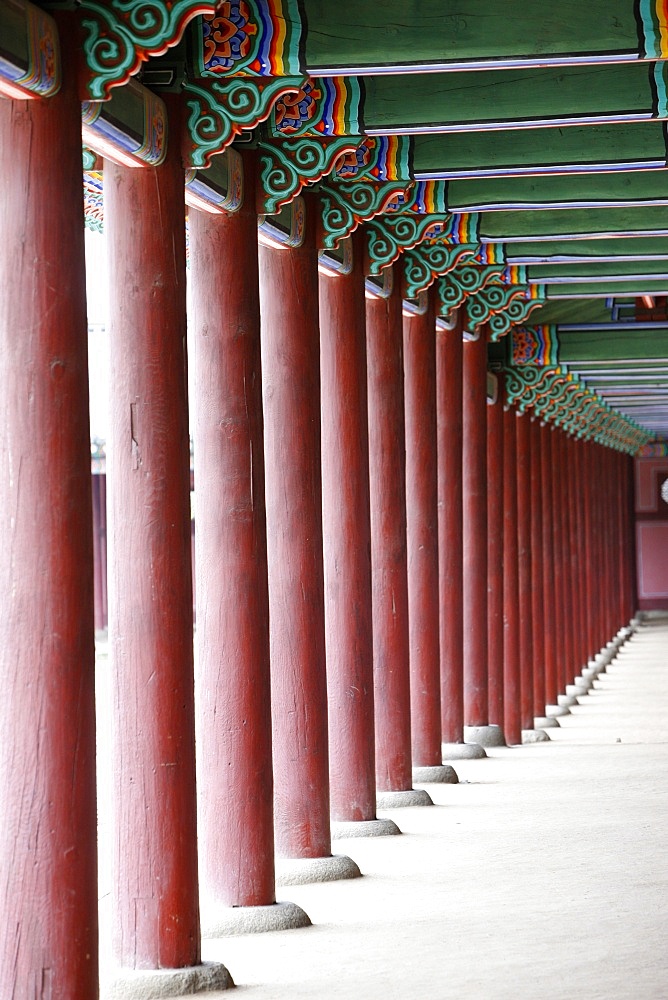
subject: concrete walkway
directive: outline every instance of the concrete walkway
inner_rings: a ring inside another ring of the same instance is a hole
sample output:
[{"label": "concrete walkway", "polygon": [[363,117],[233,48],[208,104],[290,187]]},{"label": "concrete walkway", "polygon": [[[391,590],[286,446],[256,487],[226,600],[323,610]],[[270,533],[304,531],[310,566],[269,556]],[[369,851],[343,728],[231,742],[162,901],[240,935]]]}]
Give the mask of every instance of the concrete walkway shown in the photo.
[{"label": "concrete walkway", "polygon": [[246,1000],[409,1000],[424,998],[463,1000],[666,1000],[668,993],[668,617],[642,626],[548,743],[490,751],[491,760],[457,762],[461,784],[429,787],[436,804],[433,808],[394,810],[391,814],[405,833],[402,837],[338,841],[339,847],[358,862],[366,877],[355,881],[281,890],[281,895],[303,905],[316,926],[302,930],[205,942],[204,957],[224,960]]},{"label": "concrete walkway", "polygon": [[[306,929],[204,942],[203,958],[224,961],[239,988],[235,995],[244,1000],[578,1000],[668,1000],[668,617],[644,623],[578,705],[546,743],[491,750],[489,760],[456,762],[460,785],[429,786],[435,807],[387,811],[403,830],[403,836],[335,842],[335,849],[354,857],[366,877],[357,880],[279,890],[279,897],[300,903],[315,925]],[[109,940],[109,828],[101,789],[100,859],[103,968]],[[99,694],[106,694],[107,671],[101,670]],[[230,992],[205,995],[231,1000]]]}]

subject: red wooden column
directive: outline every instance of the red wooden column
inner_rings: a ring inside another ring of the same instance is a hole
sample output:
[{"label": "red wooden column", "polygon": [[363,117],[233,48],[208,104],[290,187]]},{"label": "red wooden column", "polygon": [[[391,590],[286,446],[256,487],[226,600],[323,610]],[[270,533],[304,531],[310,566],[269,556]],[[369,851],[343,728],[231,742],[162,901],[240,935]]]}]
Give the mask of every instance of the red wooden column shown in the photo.
[{"label": "red wooden column", "polygon": [[114,703],[113,730],[115,823],[113,956],[122,970],[144,970],[145,978],[182,986],[196,974],[213,986],[230,984],[223,966],[201,966],[200,953],[196,816],[188,413],[186,355],[184,174],[180,156],[180,105],[172,100],[167,160],[160,167],[135,169],[104,161],[105,222],[109,268],[111,365],[111,414],[108,453],[109,559],[109,631]]},{"label": "red wooden column", "polygon": [[198,764],[199,828],[204,933],[214,935],[248,927],[271,930],[310,922],[301,909],[291,904],[275,905],[268,596],[261,381],[257,225],[253,160],[244,158],[244,204],[238,212],[217,215],[191,210],[189,220],[195,374],[194,425],[197,603],[197,652],[196,667],[199,756]]},{"label": "red wooden column", "polygon": [[597,650],[595,625],[594,606],[597,599],[595,577],[593,562],[592,511],[592,495],[591,442],[583,441],[582,449],[583,496],[582,500],[584,523],[584,537],[585,541],[584,562],[584,579],[585,585],[587,618],[586,627],[586,638],[588,657],[593,658]]},{"label": "red wooden column", "polygon": [[545,623],[543,579],[544,574],[543,529],[542,463],[541,448],[542,440],[539,416],[533,416],[530,427],[531,466],[531,512],[530,527],[531,549],[531,612],[533,635],[533,707],[534,727],[538,729],[558,725],[554,720],[546,716],[545,677]]},{"label": "red wooden column", "polygon": [[520,649],[519,564],[518,560],[517,453],[516,440],[518,419],[514,407],[506,405],[503,416],[504,434],[503,490],[502,494],[503,510],[503,552],[504,570],[503,574],[504,658],[504,734],[509,745],[522,743]]},{"label": "red wooden column", "polygon": [[450,323],[438,322],[436,339],[437,395],[438,512],[439,560],[439,593],[440,615],[439,637],[441,668],[441,717],[444,758],[451,759],[472,755],[484,756],[484,750],[476,745],[463,743],[464,711],[463,680],[463,556],[462,523],[463,502],[462,469],[463,415],[462,405],[463,378],[463,310],[459,310]]},{"label": "red wooden column", "polygon": [[580,624],[582,608],[582,594],[580,570],[580,553],[578,547],[579,502],[577,492],[577,461],[575,455],[576,440],[569,434],[566,438],[566,473],[565,477],[567,493],[568,511],[568,552],[570,581],[569,586],[570,616],[573,656],[573,671],[577,676],[585,665],[580,640]]},{"label": "red wooden column", "polygon": [[532,622],[531,618],[532,602],[531,497],[531,420],[528,414],[517,411],[516,439],[517,504],[518,562],[519,645],[520,649],[520,724],[523,731],[533,730],[533,672],[534,666]]},{"label": "red wooden column", "polygon": [[93,558],[83,211],[81,176],[81,110],[70,63],[64,63],[62,88],[56,96],[40,100],[0,99],[0,217],[3,223],[0,256],[0,515],[4,542],[0,556],[0,733],[0,871],[0,997],[88,998],[98,996],[97,885],[95,766]]},{"label": "red wooden column", "polygon": [[486,442],[487,374],[487,344],[485,331],[481,331],[479,338],[465,341],[463,352],[463,441],[462,464],[463,488],[463,611],[464,633],[463,659],[464,669],[464,736],[480,745],[499,745],[503,743],[502,733],[498,726],[490,726],[488,704],[487,563],[487,446]]},{"label": "red wooden column", "polygon": [[487,507],[488,576],[488,663],[489,685],[488,706],[490,723],[499,726],[502,731],[504,726],[504,541],[505,520],[502,503],[504,472],[504,396],[503,375],[498,375],[498,400],[487,405],[487,487],[489,500]]},{"label": "red wooden column", "polygon": [[571,590],[569,547],[570,543],[567,480],[566,434],[560,427],[557,432],[557,452],[555,464],[555,482],[558,488],[559,562],[562,612],[561,633],[563,656],[561,667],[561,690],[566,692],[566,686],[572,682],[575,670],[574,661],[572,629]]},{"label": "red wooden column", "polygon": [[261,244],[259,248],[263,398],[264,410],[270,633],[275,799],[275,833],[277,854],[284,860],[279,867],[279,884],[355,876],[360,872],[348,858],[331,858],[327,698],[323,573],[318,282],[317,252],[315,242],[315,201],[307,201],[303,244],[279,249]]},{"label": "red wooden column", "polygon": [[555,520],[555,492],[554,487],[553,448],[554,432],[550,424],[546,423],[541,426],[540,439],[542,514],[542,542],[544,641],[544,674],[546,715],[553,716],[568,714],[567,709],[558,707],[558,665],[559,647],[557,639],[557,599],[554,528]]},{"label": "red wooden column", "polygon": [[386,298],[374,297],[366,301],[371,537],[375,715],[376,731],[376,776],[379,806],[431,803],[426,793],[412,790],[406,524],[405,442],[401,287],[395,268],[392,293]]},{"label": "red wooden column", "polygon": [[319,277],[322,452],[325,627],[329,721],[329,761],[332,831],[335,836],[361,836],[400,832],[391,819],[376,820],[375,736],[374,714],[368,427],[367,410],[365,293],[364,288],[364,234],[361,230],[353,236],[353,265],[350,274],[321,273]]},{"label": "red wooden column", "polygon": [[436,341],[433,288],[426,293],[426,305],[421,313],[405,314],[403,320],[406,456],[406,506],[411,720],[413,777],[417,781],[453,782],[457,780],[453,767],[442,765],[439,623],[438,509],[437,502]]}]

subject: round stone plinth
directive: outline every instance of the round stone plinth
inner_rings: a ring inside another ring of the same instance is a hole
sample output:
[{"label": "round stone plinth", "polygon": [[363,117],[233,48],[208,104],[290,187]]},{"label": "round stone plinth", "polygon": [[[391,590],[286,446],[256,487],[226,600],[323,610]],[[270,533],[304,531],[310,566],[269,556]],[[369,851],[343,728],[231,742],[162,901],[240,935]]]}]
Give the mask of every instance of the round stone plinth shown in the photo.
[{"label": "round stone plinth", "polygon": [[300,885],[340,880],[361,877],[361,871],[352,859],[344,855],[333,855],[328,857],[288,859],[276,859],[276,886]]},{"label": "round stone plinth", "polygon": [[558,704],[556,705],[546,705],[545,712],[546,717],[551,718],[558,718],[570,714],[570,710],[567,704]]},{"label": "round stone plinth", "polygon": [[485,725],[483,726],[463,726],[464,741],[467,743],[477,744],[482,747],[501,747],[506,746],[505,738],[501,727],[497,725]]},{"label": "round stone plinth", "polygon": [[576,678],[576,683],[566,686],[566,694],[578,697],[587,695],[592,686],[592,682],[581,680],[579,683]]},{"label": "round stone plinth", "polygon": [[431,806],[433,803],[431,798],[426,791],[418,789],[411,789],[399,791],[377,791],[376,795],[377,809],[388,809],[418,806]]},{"label": "round stone plinth", "polygon": [[558,727],[559,724],[556,718],[546,716],[542,717],[534,717],[534,729],[541,730]]},{"label": "round stone plinth", "polygon": [[244,934],[294,929],[311,925],[311,920],[303,909],[293,902],[277,902],[271,905],[255,906],[223,907],[203,911],[202,924],[202,937],[207,938],[214,938]]},{"label": "round stone plinth", "polygon": [[[584,668],[581,673],[582,680],[586,682],[593,681],[602,671],[602,667],[598,667],[594,668]],[[579,681],[576,677],[576,685]]]},{"label": "round stone plinth", "polygon": [[442,746],[442,755],[444,760],[481,759],[486,757],[487,755],[483,747],[478,744],[470,743],[444,743]]},{"label": "round stone plinth", "polygon": [[377,819],[366,821],[331,821],[331,833],[332,839],[363,838],[397,835],[403,833],[395,822],[389,818]]},{"label": "round stone plinth", "polygon": [[434,766],[417,766],[413,767],[412,772],[413,782],[418,784],[431,783],[458,783],[458,776],[454,768],[449,765],[436,765]]},{"label": "round stone plinth", "polygon": [[522,730],[522,744],[530,744],[549,741],[549,737],[546,731],[542,730],[531,729],[529,730]]},{"label": "round stone plinth", "polygon": [[557,699],[559,707],[569,708],[577,704],[577,699],[574,695],[564,694],[559,694]]},{"label": "round stone plinth", "polygon": [[144,970],[118,970],[112,982],[105,987],[102,993],[103,1000],[159,1000],[165,998],[188,996],[198,993],[224,990],[234,987],[234,983],[227,969],[221,963],[203,962],[201,965],[176,969]]}]

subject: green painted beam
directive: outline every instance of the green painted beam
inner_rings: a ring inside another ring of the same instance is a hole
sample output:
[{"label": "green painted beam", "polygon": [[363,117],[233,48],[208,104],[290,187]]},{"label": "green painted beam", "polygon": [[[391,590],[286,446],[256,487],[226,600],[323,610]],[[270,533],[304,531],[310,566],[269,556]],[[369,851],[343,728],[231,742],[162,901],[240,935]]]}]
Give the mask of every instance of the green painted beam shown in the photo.
[{"label": "green painted beam", "polygon": [[506,249],[506,258],[509,263],[525,264],[540,263],[573,262],[591,260],[637,260],[668,260],[668,242],[664,236],[654,237],[648,237],[570,240],[549,240],[533,242],[529,240],[522,242],[509,244]]},{"label": "green painted beam", "polygon": [[511,64],[515,62],[543,63],[552,60],[566,65],[589,60],[634,61],[652,51],[651,28],[643,32],[631,0],[567,0],[548,6],[541,0],[526,0],[511,11],[508,0],[391,0],[381,4],[374,0],[359,0],[342,16],[341,5],[327,0],[303,0],[308,27],[306,58],[310,71],[381,71],[387,67],[407,69],[426,63],[436,68],[461,65],[474,67],[482,63]]},{"label": "green painted beam", "polygon": [[584,363],[592,361],[611,363],[624,361],[629,363],[642,360],[666,361],[668,357],[668,326],[657,329],[615,330],[613,324],[607,327],[603,325],[595,330],[558,330],[559,351],[559,363],[578,367]]},{"label": "green painted beam", "polygon": [[584,299],[592,297],[631,296],[638,297],[643,295],[664,296],[668,294],[668,280],[650,280],[645,279],[637,281],[599,282],[590,282],[585,285],[579,283],[547,284],[545,290],[548,299],[570,298]]},{"label": "green painted beam", "polygon": [[530,322],[530,326],[572,324],[607,324],[611,322],[612,316],[611,309],[606,306],[604,299],[593,299],[589,301],[579,301],[575,302],[567,300],[547,302],[532,313]]},{"label": "green painted beam", "polygon": [[488,212],[481,215],[479,222],[479,234],[481,241],[503,242],[561,238],[594,238],[607,236],[650,235],[668,235],[668,207],[639,207],[619,209],[583,209],[524,212]]},{"label": "green painted beam", "polygon": [[417,135],[414,140],[414,171],[417,179],[449,179],[486,176],[511,176],[561,172],[580,173],[594,169],[652,169],[666,166],[667,157],[664,122],[653,121],[627,124],[580,126],[534,130],[505,129],[440,135]]},{"label": "green painted beam", "polygon": [[655,117],[660,106],[661,117],[666,117],[665,86],[662,73],[658,72],[658,84],[664,100],[657,103],[655,65],[638,62],[634,64],[533,69],[480,71],[473,76],[467,72],[366,77],[364,112],[366,130],[371,134],[465,131],[502,126],[525,127],[602,121],[645,120]]},{"label": "green painted beam", "polygon": [[467,179],[447,181],[447,208],[453,213],[504,210],[516,211],[586,207],[631,207],[647,205],[668,204],[668,170],[654,169],[642,171],[627,171],[615,173],[602,173]]},{"label": "green painted beam", "polygon": [[621,278],[639,280],[646,277],[668,279],[668,261],[646,261],[640,262],[620,261],[618,262],[604,262],[569,264],[533,265],[528,266],[527,276],[530,282],[545,283],[571,281],[592,281]]}]

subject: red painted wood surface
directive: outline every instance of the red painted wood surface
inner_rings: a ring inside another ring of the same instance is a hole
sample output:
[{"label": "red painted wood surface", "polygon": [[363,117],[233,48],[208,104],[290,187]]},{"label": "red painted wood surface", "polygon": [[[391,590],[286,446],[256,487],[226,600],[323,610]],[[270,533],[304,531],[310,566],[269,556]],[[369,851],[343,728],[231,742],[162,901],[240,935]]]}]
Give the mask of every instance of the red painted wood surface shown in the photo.
[{"label": "red painted wood surface", "polygon": [[405,386],[407,552],[409,621],[412,758],[415,766],[441,765],[441,699],[440,676],[438,526],[437,483],[438,478],[436,396],[436,338],[433,290],[429,290],[426,311],[421,315],[406,315],[403,319],[403,335]]},{"label": "red painted wood surface", "polygon": [[319,276],[320,305],[323,519],[325,611],[329,729],[331,814],[335,821],[355,821],[375,819],[376,800],[370,529],[369,469],[366,363],[366,329],[363,261],[364,237],[363,230],[353,236],[353,271],[350,275]]},{"label": "red painted wood surface", "polygon": [[574,437],[573,442],[573,463],[576,499],[577,529],[573,544],[577,548],[578,558],[577,572],[578,576],[579,605],[577,611],[578,659],[583,665],[587,664],[590,654],[588,636],[588,624],[587,603],[588,597],[586,571],[586,523],[585,482],[583,456],[583,442]]},{"label": "red painted wood surface", "polygon": [[488,647],[487,624],[487,464],[486,431],[487,348],[485,332],[482,332],[478,340],[465,342],[463,350],[463,451],[462,455],[463,495],[463,613],[464,631],[463,654],[464,676],[464,723],[470,726],[488,725],[488,678],[487,667]]},{"label": "red painted wood surface", "polygon": [[560,628],[562,643],[561,679],[560,690],[564,691],[567,684],[571,683],[575,673],[573,649],[571,602],[571,587],[569,549],[570,542],[568,508],[566,455],[566,435],[560,428],[555,431],[557,435],[555,443],[557,447],[555,466],[555,484],[558,491],[557,516],[558,516],[559,578],[562,618]]},{"label": "red painted wood surface", "polygon": [[178,104],[170,100],[170,145],[165,163],[157,168],[132,169],[104,162],[105,228],[109,266],[111,369],[111,411],[108,464],[109,567],[109,636],[114,695],[113,734],[115,811],[114,892],[114,955],[120,966],[143,969],[191,966],[199,962],[199,942],[193,684],[193,636],[191,567],[185,282],[184,176],[180,158]]},{"label": "red painted wood surface", "polygon": [[0,218],[3,224],[0,257],[0,511],[3,539],[0,561],[0,733],[0,914],[0,997],[48,997],[52,1000],[87,1000],[98,995],[97,888],[95,769],[93,553],[90,458],[80,103],[67,60],[60,94],[47,100],[0,100]]},{"label": "red painted wood surface", "polygon": [[252,161],[245,157],[244,172],[245,205],[238,213],[217,215],[190,210],[189,220],[195,379],[194,428],[196,524],[198,733],[201,747],[198,767],[200,864],[203,890],[212,902],[228,906],[268,905],[275,900],[268,600],[257,233],[257,220],[253,205],[254,173]]},{"label": "red painted wood surface", "polygon": [[277,854],[290,858],[322,857],[331,855],[330,835],[323,569],[318,286],[317,254],[314,236],[314,206],[308,202],[304,244],[298,248],[277,249],[259,246],[267,523],[275,799],[275,833]]},{"label": "red painted wood surface", "polygon": [[569,597],[569,616],[572,639],[572,656],[571,677],[580,673],[585,663],[583,659],[580,641],[581,632],[582,582],[580,571],[580,553],[578,549],[578,511],[579,503],[577,487],[577,469],[574,456],[575,448],[575,439],[569,433],[566,437],[566,461],[565,478],[567,494],[568,518],[568,527]]},{"label": "red painted wood surface", "polygon": [[405,443],[401,290],[395,268],[394,289],[389,298],[366,299],[368,386],[372,583],[375,706],[376,712],[376,787],[383,791],[409,790],[412,786],[406,524]]},{"label": "red painted wood surface", "polygon": [[555,590],[554,539],[553,529],[554,521],[554,500],[552,450],[553,431],[549,423],[545,423],[540,430],[542,521],[543,617],[544,639],[544,663],[545,705],[556,705],[558,696],[557,659],[558,654],[556,632],[555,606],[556,600]]},{"label": "red painted wood surface", "polygon": [[533,671],[534,665],[532,615],[531,487],[531,428],[529,415],[517,411],[516,429],[517,518],[518,548],[518,589],[520,668],[520,721],[522,729],[532,729],[534,716],[533,701]]},{"label": "red painted wood surface", "polygon": [[501,499],[503,495],[504,438],[503,377],[499,376],[500,383],[497,403],[487,405],[487,488],[489,500],[487,507],[488,577],[487,587],[488,595],[488,664],[489,686],[488,702],[489,722],[503,728],[504,724],[504,560],[504,513]]},{"label": "red painted wood surface", "polygon": [[550,429],[550,457],[552,502],[551,521],[554,601],[553,605],[555,646],[555,678],[557,694],[564,693],[565,683],[565,670],[564,665],[566,657],[565,617],[564,606],[564,578],[562,552],[562,515],[560,463],[560,439],[561,431],[552,423]]},{"label": "red painted wood surface", "polygon": [[530,535],[531,543],[531,612],[533,635],[533,716],[542,717],[545,713],[545,638],[543,576],[543,541],[542,530],[543,512],[541,443],[540,424],[538,418],[532,418],[530,425],[530,437],[531,459],[530,465],[531,497]]},{"label": "red painted wood surface", "polygon": [[464,721],[463,698],[463,621],[462,488],[462,369],[463,359],[462,316],[460,312],[451,331],[438,328],[436,336],[437,392],[439,596],[440,612],[439,640],[441,667],[441,718],[443,741],[462,742]]},{"label": "red painted wood surface", "polygon": [[584,539],[583,568],[586,592],[586,636],[587,654],[589,658],[597,653],[594,607],[597,600],[596,575],[594,571],[592,551],[593,546],[592,531],[592,489],[591,466],[591,450],[593,446],[591,442],[583,442],[582,449],[582,463],[583,489],[582,504],[584,524]]},{"label": "red painted wood surface", "polygon": [[503,559],[504,563],[503,584],[504,642],[503,648],[504,662],[504,734],[508,744],[521,744],[522,721],[521,716],[520,630],[518,543],[516,451],[517,417],[515,407],[504,408],[503,420],[504,428],[504,449],[502,507],[503,511]]}]

